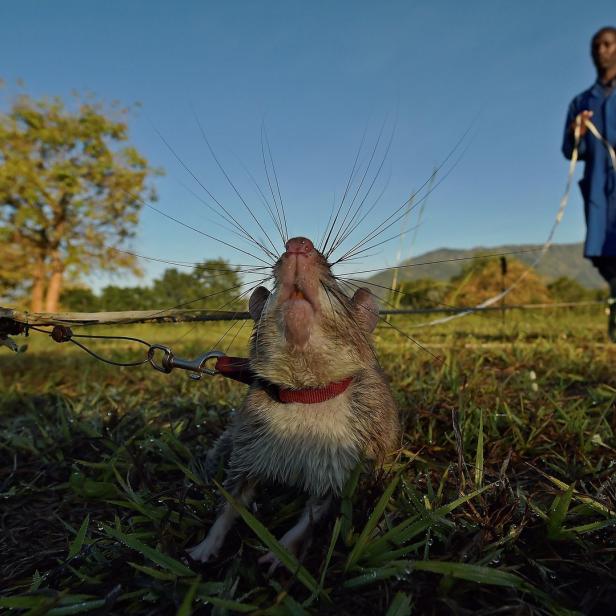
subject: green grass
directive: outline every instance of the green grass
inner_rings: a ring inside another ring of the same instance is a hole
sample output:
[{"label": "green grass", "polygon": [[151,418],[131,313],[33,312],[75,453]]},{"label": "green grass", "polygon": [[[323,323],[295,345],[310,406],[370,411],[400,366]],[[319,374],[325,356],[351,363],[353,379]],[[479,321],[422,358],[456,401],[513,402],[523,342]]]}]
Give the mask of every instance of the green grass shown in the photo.
[{"label": "green grass", "polygon": [[[400,317],[392,323],[412,334],[427,351],[385,326],[377,330],[378,351],[401,409],[406,445],[397,462],[374,477],[359,469],[329,518],[319,526],[313,545],[301,563],[276,542],[303,508],[302,494],[272,485],[261,489],[256,512],[235,505],[242,515],[217,562],[205,567],[189,561],[183,551],[203,537],[223,496],[216,486],[203,483],[201,462],[207,449],[224,428],[231,410],[241,404],[245,386],[218,377],[192,381],[184,373],[160,374],[147,367],[119,368],[103,365],[68,343],[61,345],[32,332],[26,354],[0,353],[0,608],[16,614],[354,614],[494,614],[610,613],[616,600],[616,437],[616,346],[606,342],[604,316],[599,309],[534,313],[488,314],[464,318],[437,328],[412,330],[420,320]],[[227,329],[222,323],[196,326],[134,326],[106,330],[171,345],[180,356],[193,357],[211,347]],[[140,347],[124,343],[92,343],[88,345],[118,361],[137,357]],[[267,549],[279,550],[284,567],[269,579],[255,561]],[[244,326],[228,352],[244,356],[249,326]]]}]

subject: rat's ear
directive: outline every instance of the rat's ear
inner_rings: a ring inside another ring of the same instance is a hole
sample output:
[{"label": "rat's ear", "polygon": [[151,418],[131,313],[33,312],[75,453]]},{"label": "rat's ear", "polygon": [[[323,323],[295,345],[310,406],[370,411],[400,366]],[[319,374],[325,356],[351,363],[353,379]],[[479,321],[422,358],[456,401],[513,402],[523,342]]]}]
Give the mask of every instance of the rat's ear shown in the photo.
[{"label": "rat's ear", "polygon": [[250,298],[249,303],[249,311],[251,316],[255,322],[259,320],[264,307],[270,295],[270,291],[266,288],[261,286],[255,289]]},{"label": "rat's ear", "polygon": [[379,315],[379,308],[376,299],[370,290],[364,287],[362,287],[355,292],[352,300],[356,308],[357,319],[369,333],[373,331],[378,321]]}]

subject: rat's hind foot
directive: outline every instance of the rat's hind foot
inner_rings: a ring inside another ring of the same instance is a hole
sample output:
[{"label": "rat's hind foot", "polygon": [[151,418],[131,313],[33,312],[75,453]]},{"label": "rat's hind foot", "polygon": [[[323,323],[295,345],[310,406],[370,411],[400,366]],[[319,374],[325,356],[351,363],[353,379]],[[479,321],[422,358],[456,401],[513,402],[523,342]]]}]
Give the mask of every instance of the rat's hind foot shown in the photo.
[{"label": "rat's hind foot", "polygon": [[[306,552],[311,542],[313,526],[327,513],[331,500],[328,496],[325,500],[319,501],[313,498],[309,500],[300,518],[296,524],[284,534],[279,543],[291,553],[296,556]],[[267,575],[272,575],[281,564],[280,560],[271,551],[258,559],[259,564],[266,565],[270,565]]]},{"label": "rat's hind foot", "polygon": [[201,542],[186,551],[193,560],[204,563],[212,561],[216,558],[233,523],[236,516],[235,511],[231,508],[229,504],[225,504],[221,513],[209,531],[205,539]]},{"label": "rat's hind foot", "polygon": [[[300,529],[300,524],[298,523],[283,536],[279,542],[284,548],[296,557],[305,554],[312,540],[312,530],[309,526],[307,529]],[[282,563],[272,551],[259,558],[258,563],[261,565],[269,565],[267,576],[271,576],[278,568]]]}]

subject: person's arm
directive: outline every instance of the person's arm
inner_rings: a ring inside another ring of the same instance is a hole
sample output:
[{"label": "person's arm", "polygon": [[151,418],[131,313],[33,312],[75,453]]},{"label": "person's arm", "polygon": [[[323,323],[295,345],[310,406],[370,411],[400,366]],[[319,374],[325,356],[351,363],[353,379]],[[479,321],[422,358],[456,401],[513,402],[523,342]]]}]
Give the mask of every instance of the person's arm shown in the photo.
[{"label": "person's arm", "polygon": [[587,132],[587,128],[584,120],[592,118],[593,112],[588,110],[578,111],[575,99],[569,106],[566,122],[562,146],[562,153],[567,159],[571,159],[574,146],[574,135],[576,123],[576,119],[579,114],[580,118],[580,142],[578,148],[578,158],[585,161],[586,147],[586,140],[584,137]]}]

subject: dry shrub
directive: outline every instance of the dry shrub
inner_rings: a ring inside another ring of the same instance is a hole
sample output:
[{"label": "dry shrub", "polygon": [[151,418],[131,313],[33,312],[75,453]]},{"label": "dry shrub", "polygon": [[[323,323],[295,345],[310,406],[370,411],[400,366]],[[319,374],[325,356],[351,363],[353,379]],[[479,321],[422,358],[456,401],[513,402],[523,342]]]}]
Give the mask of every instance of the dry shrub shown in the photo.
[{"label": "dry shrub", "polygon": [[[501,265],[498,259],[476,260],[468,266],[457,276],[451,279],[452,289],[447,296],[446,302],[453,305],[476,305],[496,295],[502,291],[503,287],[507,288],[517,280],[529,267],[515,259],[507,259],[507,272],[503,279],[501,271]],[[525,275],[524,279],[507,294],[505,300],[509,304],[542,303],[552,301],[547,286],[547,282],[532,269]]]}]

